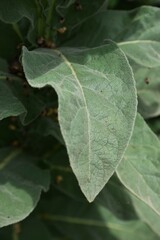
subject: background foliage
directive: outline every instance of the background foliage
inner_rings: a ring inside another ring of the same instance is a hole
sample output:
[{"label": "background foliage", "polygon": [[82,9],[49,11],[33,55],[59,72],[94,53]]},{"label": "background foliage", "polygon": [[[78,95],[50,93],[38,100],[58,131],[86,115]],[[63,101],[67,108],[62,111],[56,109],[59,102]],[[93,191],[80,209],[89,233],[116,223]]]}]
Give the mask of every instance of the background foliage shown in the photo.
[{"label": "background foliage", "polygon": [[1,32],[0,49],[0,224],[0,239],[7,240],[43,239],[48,240],[77,240],[82,239],[133,240],[137,237],[141,240],[160,240],[160,204],[159,200],[160,190],[160,144],[159,140],[160,128],[159,120],[160,110],[159,72],[160,68],[160,11],[159,7],[160,1],[152,0],[123,1],[117,0],[80,1],[70,0],[64,1],[42,0],[0,0],[0,28]]}]

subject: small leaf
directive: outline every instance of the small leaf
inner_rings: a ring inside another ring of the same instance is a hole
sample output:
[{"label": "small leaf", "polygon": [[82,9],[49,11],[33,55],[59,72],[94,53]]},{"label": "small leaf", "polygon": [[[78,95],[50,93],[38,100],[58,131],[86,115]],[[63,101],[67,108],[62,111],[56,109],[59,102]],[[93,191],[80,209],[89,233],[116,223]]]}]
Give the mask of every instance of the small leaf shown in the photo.
[{"label": "small leaf", "polygon": [[29,156],[24,155],[19,151],[11,151],[11,149],[1,149],[0,152],[0,212],[0,227],[2,227],[19,221],[23,219],[28,216],[35,207],[40,197],[41,190],[47,190],[49,185],[49,176],[48,172],[40,170],[40,169],[30,164],[28,161]]},{"label": "small leaf", "polygon": [[136,95],[133,76],[131,69],[122,51],[118,49],[114,44],[91,49],[79,49],[65,48],[58,50],[40,50],[29,52],[25,47],[23,50],[23,65],[26,76],[30,85],[34,87],[43,87],[47,85],[54,87],[57,92],[59,99],[59,121],[63,137],[66,144],[72,168],[78,180],[82,190],[89,201],[93,201],[94,199],[107,182],[114,172],[122,157],[130,139],[132,132],[136,110]]},{"label": "small leaf", "polygon": [[160,203],[159,199],[160,189],[159,187],[160,183],[160,166],[159,162],[160,156],[160,144],[159,140],[156,136],[150,129],[144,121],[138,114],[136,121],[134,131],[131,140],[124,157],[119,166],[117,170],[117,173],[120,180],[126,187],[129,190],[140,199],[146,203],[150,207],[160,216]]},{"label": "small leaf", "polygon": [[10,89],[5,82],[6,81],[1,80],[0,83],[0,120],[2,120],[4,118],[11,116],[17,116],[25,112],[25,108],[24,107],[19,100],[15,97]]}]

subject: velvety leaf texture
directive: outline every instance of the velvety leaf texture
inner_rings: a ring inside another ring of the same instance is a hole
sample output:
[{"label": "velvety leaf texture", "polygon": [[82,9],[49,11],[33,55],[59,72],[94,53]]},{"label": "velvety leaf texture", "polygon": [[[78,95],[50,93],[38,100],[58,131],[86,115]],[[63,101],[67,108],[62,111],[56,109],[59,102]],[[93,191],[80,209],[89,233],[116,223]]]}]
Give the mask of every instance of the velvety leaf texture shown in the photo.
[{"label": "velvety leaf texture", "polygon": [[[95,47],[105,43],[109,39],[115,41],[124,52],[128,58],[133,70],[137,86],[139,101],[139,105],[138,109],[142,116],[146,118],[154,117],[160,115],[160,93],[159,89],[160,81],[159,77],[160,65],[159,67],[160,61],[160,30],[159,26],[160,16],[160,9],[155,7],[149,7],[145,6],[129,11],[115,11],[109,10],[100,12],[89,18],[84,22],[79,25],[69,33],[69,39],[62,44],[69,46]],[[146,78],[148,84],[146,84]]]},{"label": "velvety leaf texture", "polygon": [[117,170],[118,177],[125,186],[135,195],[144,202],[150,207],[160,216],[160,203],[159,199],[160,191],[159,184],[160,186],[160,166],[159,162],[160,156],[160,144],[159,140],[150,129],[141,117],[138,114],[136,121],[133,135],[124,157]]},{"label": "velvety leaf texture", "polygon": [[23,219],[28,216],[35,207],[40,197],[41,190],[47,190],[49,183],[49,176],[48,172],[42,170],[34,166],[27,162],[29,157],[23,154],[19,151],[11,151],[11,149],[1,149],[0,152],[0,227],[2,227],[19,221]]},{"label": "velvety leaf texture", "polygon": [[133,76],[132,71],[124,54],[114,43],[100,47],[91,49],[84,49],[64,48],[57,50],[40,50],[29,52],[25,47],[23,50],[23,64],[25,73],[29,83],[31,86],[40,88],[49,85],[56,89],[59,99],[59,121],[63,137],[65,141],[69,156],[71,166],[79,182],[81,189],[89,201],[93,201],[96,196],[107,182],[114,172],[122,157],[130,139],[132,133],[134,122],[137,102]]},{"label": "velvety leaf texture", "polygon": [[[130,59],[141,66],[151,68],[160,67],[160,43],[155,41],[147,40],[134,40],[136,41],[131,41],[119,43],[119,45],[121,48],[125,53],[129,59]],[[146,50],[147,48],[147,52]]]}]

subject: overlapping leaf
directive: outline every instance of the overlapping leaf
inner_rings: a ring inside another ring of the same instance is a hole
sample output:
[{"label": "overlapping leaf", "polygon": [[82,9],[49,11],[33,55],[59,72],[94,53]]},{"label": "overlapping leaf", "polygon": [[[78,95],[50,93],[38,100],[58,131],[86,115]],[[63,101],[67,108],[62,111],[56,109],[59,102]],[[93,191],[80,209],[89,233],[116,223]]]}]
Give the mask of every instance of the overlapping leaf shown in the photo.
[{"label": "overlapping leaf", "polygon": [[160,216],[154,211],[144,203],[144,202],[133,196],[132,197],[132,201],[136,211],[139,217],[143,222],[147,223],[154,232],[159,236],[160,236]]},{"label": "overlapping leaf", "polygon": [[[92,47],[102,45],[109,39],[116,41],[127,56],[133,69],[137,85],[139,100],[139,112],[146,118],[157,116],[160,114],[160,96],[158,91],[160,84],[159,72],[160,66],[160,42],[159,44],[160,36],[160,29],[159,25],[160,17],[160,12],[159,8],[151,7],[142,7],[131,11],[103,11],[93,16],[73,30],[69,35],[69,40],[65,42],[65,45]],[[149,85],[145,82],[146,78]]]},{"label": "overlapping leaf", "polygon": [[0,65],[1,63],[0,70],[0,120],[1,120],[7,117],[14,116],[20,116],[20,118],[23,124],[26,125],[31,122],[40,115],[40,114],[44,108],[44,102],[40,99],[34,94],[33,93],[32,88],[28,89],[28,87],[24,87],[24,80],[16,76],[9,73],[9,67],[7,63],[4,59],[0,59]]},{"label": "overlapping leaf", "polygon": [[40,170],[40,169],[34,166],[29,163],[29,156],[24,155],[19,151],[11,151],[11,149],[1,149],[0,152],[0,212],[0,227],[2,227],[19,221],[23,219],[28,216],[35,207],[40,197],[41,190],[47,190],[49,183],[49,177],[48,172]]},{"label": "overlapping leaf", "polygon": [[59,121],[61,129],[67,148],[72,168],[79,182],[81,188],[89,201],[93,201],[95,197],[100,191],[114,172],[128,144],[132,131],[136,109],[136,97],[133,77],[132,72],[124,55],[115,45],[107,45],[98,48],[88,49],[78,49],[66,48],[54,51],[50,50],[42,50],[30,52],[24,48],[23,55],[23,64],[26,76],[31,86],[36,87],[42,87],[49,85],[55,88],[59,97]]},{"label": "overlapping leaf", "polygon": [[35,17],[35,12],[36,6],[35,1],[29,0],[25,1],[17,0],[18,1],[10,0],[3,0],[1,1],[0,2],[0,19],[5,22],[8,23],[15,23],[17,22],[24,17],[28,18],[31,20],[33,20],[34,15]]},{"label": "overlapping leaf", "polygon": [[[62,147],[55,152],[51,152],[49,156],[44,161],[51,170],[52,175],[52,179],[51,184],[57,189],[61,192],[70,197],[76,201],[81,202],[87,202],[79,187],[77,181],[69,164],[68,157],[66,150]],[[111,211],[116,217],[124,220],[135,219],[137,218],[131,202],[130,198],[127,194],[126,188],[119,182],[116,176],[112,176],[112,177],[95,200],[94,203],[97,203],[105,207]]]},{"label": "overlapping leaf", "polygon": [[118,177],[125,186],[134,194],[143,201],[150,207],[158,214],[160,215],[160,203],[159,199],[160,191],[159,187],[160,183],[160,166],[159,162],[160,156],[160,144],[159,140],[150,129],[144,121],[139,115],[136,120],[134,131],[133,135],[124,157],[117,170]]},{"label": "overlapping leaf", "polygon": [[[117,219],[111,212],[101,205],[97,204],[90,204],[86,202],[81,202],[75,201],[69,198],[64,195],[58,194],[55,192],[53,193],[56,194],[57,198],[52,199],[52,203],[46,200],[40,202],[40,212],[42,208],[45,213],[41,215],[41,219],[44,220],[44,223],[47,223],[50,231],[54,234],[55,230],[53,230],[53,226],[64,235],[64,237],[75,240],[88,239],[98,240],[105,239],[112,240],[118,239],[121,240],[135,240],[138,232],[138,239],[141,240],[158,240],[159,238],[147,225],[142,222],[138,220],[133,220],[125,221]],[[68,207],[63,208],[64,204]]]},{"label": "overlapping leaf", "polygon": [[77,25],[84,21],[91,16],[95,15],[98,12],[106,6],[108,0],[98,0],[94,2],[90,0],[86,1],[85,0],[81,0],[80,2],[73,0],[68,1],[64,2],[63,0],[56,3],[57,4],[56,9],[59,14],[59,15],[64,17],[65,21],[62,25],[67,27],[67,31],[69,31],[75,27]]},{"label": "overlapping leaf", "polygon": [[10,89],[7,85],[5,81],[3,80],[1,80],[0,83],[0,120],[2,120],[4,118],[11,116],[16,116],[22,114],[25,110],[25,109],[21,102],[15,97]]},{"label": "overlapping leaf", "polygon": [[[19,43],[20,42],[19,37],[11,25],[3,23],[4,22],[0,21],[0,32],[4,34],[1,34],[0,54],[0,57],[3,58],[7,59],[7,61],[13,59],[13,55],[14,57],[17,51],[16,47]],[[12,43],[11,41],[12,38]]]}]

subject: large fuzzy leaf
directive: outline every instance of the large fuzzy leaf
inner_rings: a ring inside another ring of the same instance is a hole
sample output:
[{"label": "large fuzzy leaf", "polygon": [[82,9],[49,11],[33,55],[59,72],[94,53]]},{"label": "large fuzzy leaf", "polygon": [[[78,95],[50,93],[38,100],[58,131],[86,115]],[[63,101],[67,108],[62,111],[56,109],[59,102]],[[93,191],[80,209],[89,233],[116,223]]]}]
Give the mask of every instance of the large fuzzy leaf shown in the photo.
[{"label": "large fuzzy leaf", "polygon": [[160,42],[159,44],[160,36],[160,30],[159,26],[160,16],[160,12],[159,8],[151,7],[143,7],[130,11],[102,11],[91,17],[83,23],[79,25],[69,33],[68,41],[63,42],[68,46],[84,46],[90,47],[102,45],[106,40],[111,39],[117,42],[120,48],[124,51],[128,58],[133,69],[137,85],[139,100],[139,112],[146,118],[158,116],[160,113],[160,92],[159,94],[160,79],[158,74],[160,67]]},{"label": "large fuzzy leaf", "polygon": [[117,170],[118,177],[125,186],[135,195],[153,209],[156,213],[160,215],[160,203],[159,199],[160,191],[159,187],[160,183],[160,166],[159,162],[160,156],[160,144],[159,140],[150,129],[141,117],[138,114],[136,121],[133,135],[124,157]]},{"label": "large fuzzy leaf", "polygon": [[47,190],[49,183],[49,177],[48,172],[40,170],[40,169],[34,166],[29,163],[29,156],[24,155],[19,151],[11,151],[11,149],[1,149],[0,152],[0,227],[2,227],[19,221],[23,219],[30,214],[30,213],[35,207],[40,197],[41,190]]},{"label": "large fuzzy leaf", "polygon": [[136,96],[133,75],[124,54],[118,49],[116,45],[106,45],[98,48],[88,49],[78,49],[66,48],[58,50],[41,50],[30,52],[24,48],[23,55],[23,65],[26,76],[31,86],[36,87],[43,87],[47,85],[54,87],[57,92],[59,99],[59,121],[61,129],[67,148],[72,168],[79,182],[81,188],[89,201],[92,201],[104,186],[114,172],[122,157],[130,139],[133,127],[136,109]]},{"label": "large fuzzy leaf", "polygon": [[[79,187],[77,183],[77,181],[69,164],[68,158],[66,150],[67,149],[61,148],[55,153],[50,153],[50,154],[45,160],[45,162],[51,170],[52,175],[52,179],[51,183],[55,189],[57,189],[61,192],[70,197],[76,201],[82,202],[86,202],[86,200]],[[94,202],[106,207],[106,208],[111,210],[114,215],[121,219],[125,220],[128,219],[133,219],[137,218],[131,202],[130,198],[127,194],[126,188],[119,182],[116,176],[112,176],[108,183],[105,186],[101,192],[97,197]]]}]

